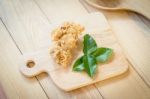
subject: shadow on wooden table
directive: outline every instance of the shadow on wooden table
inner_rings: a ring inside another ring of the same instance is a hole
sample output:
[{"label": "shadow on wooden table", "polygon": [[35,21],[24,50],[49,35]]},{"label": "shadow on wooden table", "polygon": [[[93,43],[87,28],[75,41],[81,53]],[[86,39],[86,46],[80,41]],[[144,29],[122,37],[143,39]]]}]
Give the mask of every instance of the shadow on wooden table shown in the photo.
[{"label": "shadow on wooden table", "polygon": [[7,99],[6,95],[0,82],[0,99]]}]

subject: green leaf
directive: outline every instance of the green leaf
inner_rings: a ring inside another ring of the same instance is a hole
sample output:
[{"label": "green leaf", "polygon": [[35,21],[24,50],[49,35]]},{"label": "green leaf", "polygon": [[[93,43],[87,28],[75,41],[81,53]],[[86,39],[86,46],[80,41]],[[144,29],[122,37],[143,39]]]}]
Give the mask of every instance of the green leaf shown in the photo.
[{"label": "green leaf", "polygon": [[76,61],[73,66],[73,71],[81,71],[85,70],[91,78],[92,77],[93,77],[96,72],[97,66],[98,63],[101,62],[105,62],[112,56],[113,50],[109,48],[97,48],[97,45],[94,39],[88,34],[87,33],[84,37],[84,41],[83,42],[84,46],[83,48],[84,56],[82,56],[77,60]]},{"label": "green leaf", "polygon": [[96,72],[97,65],[96,64],[96,60],[94,56],[87,54],[83,56],[83,61],[85,69],[90,77],[93,77]]},{"label": "green leaf", "polygon": [[87,33],[84,37],[83,45],[84,44],[83,50],[84,54],[89,54],[93,52],[97,49],[97,45],[94,39],[88,34]]},{"label": "green leaf", "polygon": [[76,61],[73,66],[73,71],[82,71],[86,68],[84,68],[83,60],[83,56],[78,59]]},{"label": "green leaf", "polygon": [[96,57],[96,61],[99,62],[105,62],[109,59],[113,52],[113,50],[109,48],[99,48],[94,52],[91,54]]}]

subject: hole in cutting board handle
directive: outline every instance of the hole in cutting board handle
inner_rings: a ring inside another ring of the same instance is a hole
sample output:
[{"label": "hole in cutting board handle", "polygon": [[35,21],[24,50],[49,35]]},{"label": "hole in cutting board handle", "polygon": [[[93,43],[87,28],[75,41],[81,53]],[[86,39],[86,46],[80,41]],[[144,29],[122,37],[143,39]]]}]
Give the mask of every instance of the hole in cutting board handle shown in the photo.
[{"label": "hole in cutting board handle", "polygon": [[22,66],[20,68],[21,73],[24,73],[22,74],[28,77],[33,77],[40,74],[40,73],[45,72],[45,68],[42,66],[40,67],[38,60],[34,58],[34,59],[30,57],[26,57],[29,58],[25,60],[24,58],[23,62],[24,61]]},{"label": "hole in cutting board handle", "polygon": [[27,67],[31,68],[35,66],[37,64],[32,60],[28,60],[26,64]]}]

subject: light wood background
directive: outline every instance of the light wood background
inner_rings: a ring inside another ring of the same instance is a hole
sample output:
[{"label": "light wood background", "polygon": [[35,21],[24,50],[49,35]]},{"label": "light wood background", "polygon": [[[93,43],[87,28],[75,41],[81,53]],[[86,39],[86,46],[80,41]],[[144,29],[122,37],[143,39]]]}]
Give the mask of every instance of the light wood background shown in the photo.
[{"label": "light wood background", "polygon": [[[0,0],[0,99],[56,99],[150,99],[150,53],[147,52],[150,51],[150,46],[148,45],[150,42],[150,21],[142,16],[134,13],[122,11],[116,12],[112,12],[96,9],[90,6],[81,0]],[[78,16],[97,11],[102,12],[106,17],[110,25],[115,33],[117,38],[121,45],[124,50],[124,53],[131,64],[130,65],[130,71],[120,76],[89,86],[76,90],[69,92],[65,92],[56,87],[48,75],[44,73],[40,75],[33,78],[25,78],[18,70],[19,65],[18,65],[20,57],[23,53],[35,51],[44,48],[45,44],[47,44],[45,38],[49,38],[49,35],[44,35],[44,33],[50,32],[50,26],[54,23],[56,19],[63,17],[64,18]],[[124,27],[125,32],[118,32]],[[134,32],[133,29],[138,29],[139,32]],[[117,27],[120,23],[119,28]],[[117,22],[114,20],[118,20]]]}]

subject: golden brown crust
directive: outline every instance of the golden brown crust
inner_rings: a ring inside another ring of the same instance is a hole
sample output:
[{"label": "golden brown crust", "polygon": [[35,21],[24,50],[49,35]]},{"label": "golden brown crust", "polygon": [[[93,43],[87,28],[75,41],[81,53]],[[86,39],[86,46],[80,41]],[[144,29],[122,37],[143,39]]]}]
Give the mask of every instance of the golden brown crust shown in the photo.
[{"label": "golden brown crust", "polygon": [[52,37],[53,41],[57,42],[55,44],[55,48],[53,50],[53,55],[56,60],[57,63],[64,66],[67,66],[69,62],[70,62],[72,57],[72,53],[71,53],[74,48],[76,48],[77,44],[77,43],[79,36],[84,29],[85,28],[81,26],[81,25],[70,22],[66,22],[62,24],[62,26],[57,28],[53,31],[52,32]]}]

